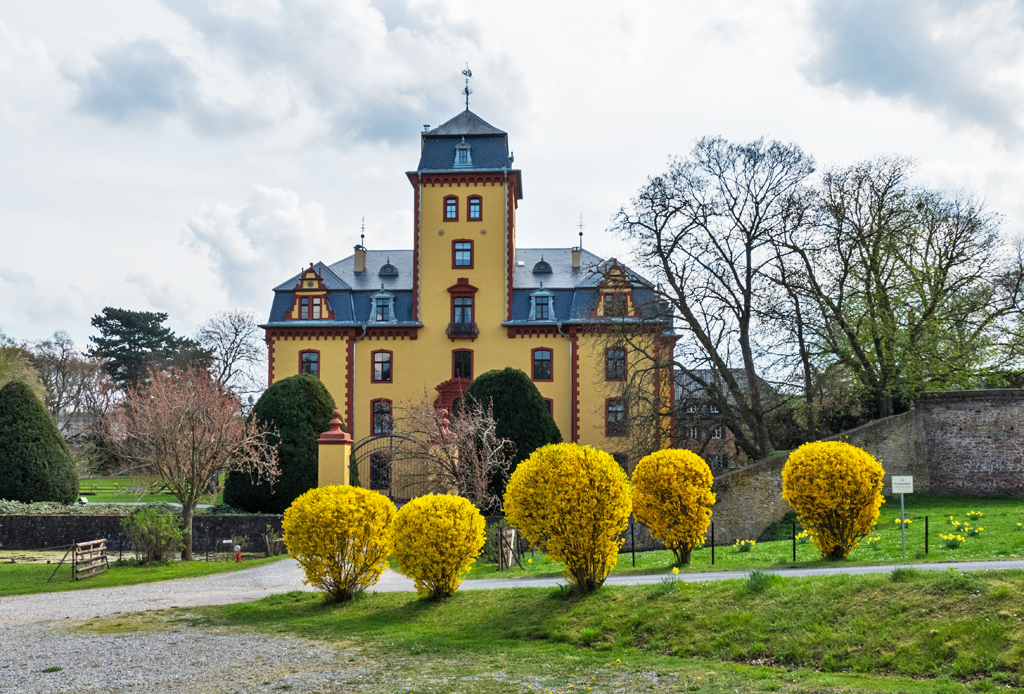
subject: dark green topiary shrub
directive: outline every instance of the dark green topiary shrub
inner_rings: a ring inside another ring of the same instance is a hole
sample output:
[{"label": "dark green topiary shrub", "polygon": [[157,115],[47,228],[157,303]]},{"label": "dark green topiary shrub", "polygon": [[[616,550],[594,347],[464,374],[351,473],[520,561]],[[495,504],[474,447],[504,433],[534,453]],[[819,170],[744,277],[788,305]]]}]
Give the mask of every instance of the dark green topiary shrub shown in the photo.
[{"label": "dark green topiary shrub", "polygon": [[19,381],[13,381],[0,388],[0,498],[28,503],[35,502],[52,501],[69,504],[78,498],[78,476],[66,444],[42,403],[27,385]]},{"label": "dark green topiary shrub", "polygon": [[[496,431],[498,436],[512,440],[517,448],[508,474],[511,475],[518,463],[527,458],[539,447],[552,443],[562,443],[562,437],[540,393],[527,374],[520,370],[511,367],[501,370],[493,370],[482,374],[473,381],[464,397],[472,397],[486,407],[489,402],[493,402],[493,416],[497,424]],[[505,480],[491,480],[491,491],[503,497]]]},{"label": "dark green topiary shrub", "polygon": [[275,382],[257,401],[250,418],[270,424],[280,436],[271,438],[271,443],[278,443],[280,477],[272,485],[267,482],[254,482],[253,475],[231,471],[225,483],[224,503],[249,512],[283,513],[299,495],[318,485],[318,437],[328,429],[336,403],[321,381],[312,375],[297,375]]}]

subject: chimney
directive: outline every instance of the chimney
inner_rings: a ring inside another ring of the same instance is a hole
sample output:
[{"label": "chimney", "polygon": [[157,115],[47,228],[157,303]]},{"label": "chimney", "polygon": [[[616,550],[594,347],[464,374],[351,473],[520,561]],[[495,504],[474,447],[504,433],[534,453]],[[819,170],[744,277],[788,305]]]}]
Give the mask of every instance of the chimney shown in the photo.
[{"label": "chimney", "polygon": [[354,272],[358,274],[364,272],[366,268],[366,250],[364,246],[360,245],[356,245],[354,248],[355,251],[354,256]]},{"label": "chimney", "polygon": [[572,261],[571,266],[573,270],[581,268],[581,247],[572,247]]}]

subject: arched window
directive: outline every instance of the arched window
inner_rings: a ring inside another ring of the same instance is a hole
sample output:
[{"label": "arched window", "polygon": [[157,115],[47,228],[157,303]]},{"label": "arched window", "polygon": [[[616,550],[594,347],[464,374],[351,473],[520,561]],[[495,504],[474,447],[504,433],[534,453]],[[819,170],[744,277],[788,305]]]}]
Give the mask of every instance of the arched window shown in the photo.
[{"label": "arched window", "polygon": [[473,241],[468,239],[457,239],[452,242],[452,267],[460,269],[473,269],[474,262],[473,253]]},{"label": "arched window", "polygon": [[372,435],[386,435],[390,434],[393,428],[392,407],[392,401],[384,399],[379,399],[371,401],[372,429]]},{"label": "arched window", "polygon": [[375,383],[392,383],[392,352],[387,350],[372,351],[372,381]]},{"label": "arched window", "polygon": [[318,350],[304,350],[299,352],[299,373],[312,375],[319,378],[320,374],[320,354]]},{"label": "arched window", "polygon": [[482,221],[482,197],[475,195],[468,198],[468,217],[469,221]]},{"label": "arched window", "polygon": [[453,350],[452,355],[452,378],[473,380],[473,350]]},{"label": "arched window", "polygon": [[548,348],[537,348],[531,350],[532,372],[532,381],[553,381],[553,351]]},{"label": "arched window", "polygon": [[605,359],[606,363],[605,373],[607,381],[621,381],[625,380],[626,374],[626,351],[624,347],[611,347],[606,349]]},{"label": "arched window", "polygon": [[458,221],[458,198],[455,196],[449,196],[444,199],[443,219],[447,222],[451,222]]},{"label": "arched window", "polygon": [[628,430],[627,421],[627,412],[625,402],[622,398],[611,398],[606,401],[605,435],[609,437],[625,436]]}]

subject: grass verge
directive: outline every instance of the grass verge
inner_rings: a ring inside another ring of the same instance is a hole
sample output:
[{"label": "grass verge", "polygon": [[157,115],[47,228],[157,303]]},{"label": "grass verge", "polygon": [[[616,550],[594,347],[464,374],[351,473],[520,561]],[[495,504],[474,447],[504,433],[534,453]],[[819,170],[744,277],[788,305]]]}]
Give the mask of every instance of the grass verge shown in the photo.
[{"label": "grass verge", "polygon": [[[655,687],[672,691],[852,691],[946,692],[1003,690],[1020,687],[1024,655],[1023,609],[1024,572],[904,572],[899,575],[818,577],[696,583],[677,580],[651,586],[605,587],[592,596],[567,597],[557,588],[461,592],[447,601],[433,602],[408,594],[368,594],[345,606],[329,606],[314,594],[292,593],[243,604],[193,609],[196,626],[232,626],[317,639],[358,643],[400,666],[403,658],[418,658],[407,691],[541,692],[546,691],[642,691]],[[487,680],[508,683],[468,690],[458,681],[487,671]]]},{"label": "grass verge", "polygon": [[[907,562],[933,562],[1017,559],[1024,557],[1024,504],[1013,498],[966,498],[919,494],[906,496],[906,517],[912,522],[907,525]],[[729,546],[715,547],[715,564],[711,564],[711,548],[695,550],[689,567],[680,570],[686,572],[768,569],[774,568],[902,563],[902,542],[899,524],[899,498],[887,497],[875,529],[870,536],[879,540],[861,544],[847,559],[840,562],[822,560],[819,551],[812,542],[797,545],[797,561],[792,558],[792,526],[784,522],[772,526],[763,536],[787,539],[757,543],[750,552],[740,552]],[[523,557],[524,571],[516,567],[507,572],[497,572],[497,564],[477,562],[466,578],[559,577],[565,568],[562,564],[549,561],[541,552],[527,553]],[[635,568],[630,553],[620,554],[614,574],[668,573],[675,562],[671,552],[637,552]],[[970,537],[957,549],[946,548],[939,534],[950,534],[955,527],[949,520],[952,515],[953,522],[984,528],[978,537]],[[925,516],[929,518],[929,552],[925,553]],[[983,514],[978,520],[968,520],[968,511],[979,511]]]},{"label": "grass verge", "polygon": [[113,562],[106,573],[77,582],[71,581],[71,566],[67,563],[60,567],[51,582],[46,582],[55,569],[56,565],[34,563],[0,564],[0,597],[25,594],[76,590],[128,585],[183,578],[189,578],[252,568],[284,559],[287,555],[247,560],[241,563],[229,562],[177,562],[156,566],[139,566],[133,561]]}]

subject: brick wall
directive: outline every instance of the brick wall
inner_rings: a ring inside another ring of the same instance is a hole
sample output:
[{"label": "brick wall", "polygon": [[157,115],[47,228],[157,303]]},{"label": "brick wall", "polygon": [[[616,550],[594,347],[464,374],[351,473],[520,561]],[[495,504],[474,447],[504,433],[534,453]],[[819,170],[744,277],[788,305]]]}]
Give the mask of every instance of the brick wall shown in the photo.
[{"label": "brick wall", "polygon": [[929,490],[936,493],[984,496],[1024,496],[1024,389],[1001,389],[923,394],[917,406],[923,419],[929,474]]}]

